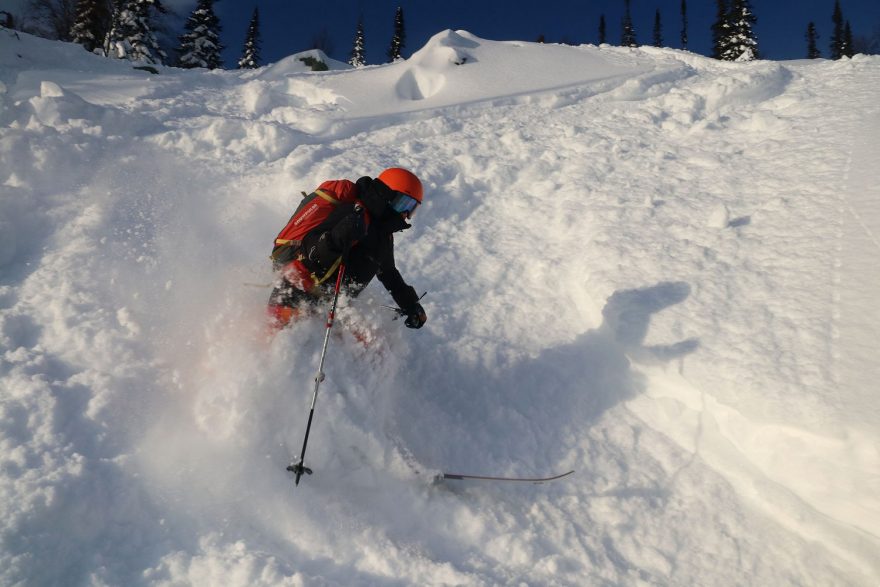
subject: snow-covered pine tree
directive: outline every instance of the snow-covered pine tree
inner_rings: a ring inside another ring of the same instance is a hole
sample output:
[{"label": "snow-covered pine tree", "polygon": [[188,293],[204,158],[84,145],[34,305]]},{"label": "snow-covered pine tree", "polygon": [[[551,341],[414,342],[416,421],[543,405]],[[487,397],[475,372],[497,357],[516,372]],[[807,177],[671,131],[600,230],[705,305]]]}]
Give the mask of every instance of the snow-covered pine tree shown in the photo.
[{"label": "snow-covered pine tree", "polygon": [[115,49],[117,44],[122,42],[120,27],[123,18],[122,11],[127,9],[127,4],[126,0],[112,0],[112,7],[110,27],[104,39],[102,50],[103,54],[108,57],[116,57]]},{"label": "snow-covered pine tree", "polygon": [[387,54],[390,62],[392,62],[402,58],[402,50],[405,45],[405,32],[404,19],[402,7],[397,6],[394,25],[394,34]]},{"label": "snow-covered pine tree", "polygon": [[598,32],[599,34],[598,44],[605,44],[607,41],[607,32],[605,16],[606,15],[602,14],[600,16]]},{"label": "snow-covered pine tree", "polygon": [[358,21],[355,38],[353,44],[353,46],[348,63],[354,67],[362,67],[366,65],[365,52],[365,37],[363,19],[363,15],[361,15]]},{"label": "snow-covered pine tree", "polygon": [[105,38],[110,28],[112,19],[112,5],[109,0],[79,0],[76,7],[75,20],[70,32],[71,40],[76,43],[81,44],[89,52],[102,49]]},{"label": "snow-covered pine tree", "polygon": [[832,16],[833,26],[833,30],[830,42],[829,52],[830,58],[836,60],[841,58],[844,54],[845,41],[844,34],[844,20],[839,0],[835,0],[834,10]]},{"label": "snow-covered pine tree", "polygon": [[222,67],[222,61],[221,52],[223,48],[219,39],[221,28],[219,21],[213,9],[214,0],[199,0],[195,8],[184,25],[185,33],[179,37],[178,60],[177,65],[182,68],[199,68],[216,69]]},{"label": "snow-covered pine tree", "polygon": [[153,30],[151,22],[153,12],[165,13],[165,9],[159,0],[117,0],[114,9],[113,22],[104,44],[104,52],[107,57],[154,64],[164,64],[167,55],[160,47]]},{"label": "snow-covered pine tree", "polygon": [[625,0],[625,10],[622,23],[621,46],[628,47],[638,47],[638,44],[635,31],[632,20],[630,9],[630,0]]},{"label": "snow-covered pine tree", "polygon": [[681,0],[681,12],[682,26],[680,38],[681,42],[682,49],[687,50],[688,44],[688,28],[687,9],[687,5],[686,0]]},{"label": "snow-covered pine tree", "polygon": [[654,25],[653,30],[653,45],[656,47],[663,47],[662,32],[661,14],[658,8],[655,13]]},{"label": "snow-covered pine tree", "polygon": [[814,22],[810,21],[808,25],[806,33],[807,45],[807,59],[814,59],[821,58],[821,53],[819,50],[817,45],[818,35]]},{"label": "snow-covered pine tree", "polygon": [[722,55],[722,60],[733,61],[750,61],[758,58],[758,47],[757,38],[752,28],[757,21],[750,5],[750,0],[733,0],[729,13],[730,33],[725,51]]},{"label": "snow-covered pine tree", "polygon": [[723,54],[726,52],[730,31],[729,13],[727,0],[716,0],[717,10],[716,15],[716,19],[711,28],[712,34],[713,47],[711,56],[716,59],[722,59]]},{"label": "snow-covered pine tree", "polygon": [[238,68],[251,69],[259,67],[261,62],[260,51],[259,13],[258,7],[255,7],[249,24],[243,49],[242,55],[238,62]]}]

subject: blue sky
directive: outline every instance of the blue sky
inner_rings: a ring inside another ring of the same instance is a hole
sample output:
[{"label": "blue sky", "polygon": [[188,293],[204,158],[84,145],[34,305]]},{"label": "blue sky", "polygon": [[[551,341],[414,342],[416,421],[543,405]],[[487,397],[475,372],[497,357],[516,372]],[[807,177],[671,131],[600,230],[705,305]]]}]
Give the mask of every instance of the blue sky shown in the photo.
[{"label": "blue sky", "polygon": [[[542,33],[549,42],[569,41],[576,44],[597,42],[599,15],[605,14],[609,42],[616,44],[620,39],[620,23],[623,13],[624,0],[544,0],[540,2],[518,2],[507,0],[371,0],[323,0],[319,2],[295,2],[291,0],[219,0],[214,7],[224,28],[222,39],[227,48],[224,54],[227,67],[233,67],[239,56],[248,22],[254,6],[260,6],[264,63],[272,62],[309,47],[313,39],[325,30],[334,47],[330,56],[345,62],[349,56],[359,14],[364,16],[368,63],[382,63],[393,33],[394,11],[399,4],[403,7],[407,34],[405,56],[421,47],[433,35],[445,29],[465,29],[480,37],[496,40],[535,40]],[[826,56],[831,32],[834,0],[753,0],[752,5],[758,19],[756,30],[762,55],[770,59],[802,59],[806,50],[805,33],[808,21],[815,21],[820,36],[819,47]],[[660,10],[666,46],[679,47],[680,17],[680,0],[630,0],[638,41],[650,45],[655,11]],[[688,0],[690,50],[704,54],[710,51],[710,26],[715,16],[715,0]],[[854,34],[867,36],[880,25],[880,0],[841,0],[844,16],[851,21]],[[165,0],[183,15],[195,5],[195,0]]]},{"label": "blue sky", "polygon": [[[294,0],[217,0],[215,8],[223,27],[224,58],[226,67],[235,67],[254,6],[260,6],[264,63],[274,62],[288,55],[310,48],[314,38],[325,30],[334,47],[330,56],[343,61],[348,59],[359,15],[364,15],[368,64],[383,63],[393,32],[394,13],[397,6],[403,6],[407,35],[404,57],[422,47],[431,36],[445,29],[464,29],[480,37],[495,40],[536,40],[542,33],[548,42],[597,43],[599,16],[605,14],[609,43],[619,44],[624,0],[544,0],[537,2],[502,0],[323,0],[317,2],[298,2]],[[814,21],[820,34],[819,47],[827,57],[834,0],[751,0],[758,19],[756,30],[762,57],[770,59],[800,59],[806,52],[805,32],[808,22]],[[630,0],[638,41],[650,45],[655,11],[660,10],[666,46],[680,48],[680,0]],[[687,0],[689,24],[689,49],[702,54],[710,53],[710,26],[715,17],[716,0]],[[855,36],[869,36],[880,27],[880,0],[841,0],[844,17],[850,21]],[[163,0],[164,4],[185,19],[198,0]],[[21,14],[26,0],[0,0],[0,8]]]}]

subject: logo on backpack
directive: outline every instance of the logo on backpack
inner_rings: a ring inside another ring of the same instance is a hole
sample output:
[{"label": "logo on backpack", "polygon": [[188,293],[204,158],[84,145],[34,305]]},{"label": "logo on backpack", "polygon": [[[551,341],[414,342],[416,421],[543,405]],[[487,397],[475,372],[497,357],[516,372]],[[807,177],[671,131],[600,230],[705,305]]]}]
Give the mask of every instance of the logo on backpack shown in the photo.
[{"label": "logo on backpack", "polygon": [[277,235],[272,253],[270,257],[276,267],[287,264],[295,259],[303,239],[313,230],[322,224],[330,215],[339,203],[345,201],[355,201],[356,197],[353,190],[343,198],[337,198],[336,194],[320,188],[309,194],[303,193],[303,199],[283,229]]}]

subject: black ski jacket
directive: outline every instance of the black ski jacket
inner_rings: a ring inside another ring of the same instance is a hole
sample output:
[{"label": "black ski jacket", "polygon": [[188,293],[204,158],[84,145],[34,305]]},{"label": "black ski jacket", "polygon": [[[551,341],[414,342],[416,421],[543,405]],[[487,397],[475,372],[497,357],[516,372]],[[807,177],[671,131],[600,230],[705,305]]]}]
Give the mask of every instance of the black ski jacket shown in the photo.
[{"label": "black ski jacket", "polygon": [[[304,265],[316,274],[324,275],[341,256],[346,260],[344,287],[350,295],[357,296],[375,276],[389,292],[398,306],[407,313],[418,304],[418,296],[415,290],[405,282],[395,264],[393,234],[411,227],[399,213],[395,212],[388,204],[394,194],[381,182],[368,177],[363,177],[356,181],[357,197],[361,206],[354,203],[340,203],[327,219],[304,238],[300,249]],[[324,287],[332,289],[337,276],[335,271],[324,283]]]}]

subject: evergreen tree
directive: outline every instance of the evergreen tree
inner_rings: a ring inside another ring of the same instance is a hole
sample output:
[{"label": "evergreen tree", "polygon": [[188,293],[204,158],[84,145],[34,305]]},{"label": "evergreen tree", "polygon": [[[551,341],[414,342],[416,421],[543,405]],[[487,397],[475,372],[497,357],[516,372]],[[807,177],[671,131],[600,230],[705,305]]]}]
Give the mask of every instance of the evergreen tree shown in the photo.
[{"label": "evergreen tree", "polygon": [[730,26],[728,5],[726,0],[716,0],[717,10],[716,15],[716,19],[711,28],[712,32],[713,47],[711,56],[716,59],[722,59],[722,56],[726,53]]},{"label": "evergreen tree", "polygon": [[71,28],[70,35],[72,41],[82,45],[87,51],[92,52],[103,47],[104,40],[111,26],[112,14],[112,7],[108,0],[79,0],[76,9],[74,24]]},{"label": "evergreen tree", "polygon": [[394,30],[394,34],[387,54],[390,62],[392,62],[402,58],[401,52],[405,45],[405,32],[404,19],[402,7],[398,6],[395,17]]},{"label": "evergreen tree", "polygon": [[876,55],[880,54],[880,25],[879,23],[869,35],[857,35],[853,37],[851,49],[854,54],[872,55]]},{"label": "evergreen tree", "polygon": [[833,25],[833,30],[830,43],[830,58],[836,60],[841,58],[844,54],[845,39],[844,38],[844,21],[839,0],[835,0],[835,5],[832,17]]},{"label": "evergreen tree", "polygon": [[104,44],[104,53],[108,57],[138,62],[144,62],[154,64],[164,64],[167,55],[160,47],[152,27],[152,18],[153,12],[165,13],[165,9],[159,0],[116,0],[112,25]]},{"label": "evergreen tree", "polygon": [[247,32],[242,54],[238,62],[238,68],[246,68],[251,69],[259,67],[261,62],[260,51],[259,14],[258,7],[255,7]]},{"label": "evergreen tree", "polygon": [[355,67],[362,67],[366,65],[365,50],[365,35],[364,31],[363,14],[359,18],[352,50],[350,55],[349,64]]},{"label": "evergreen tree", "polygon": [[854,48],[853,36],[851,27],[848,19],[845,24],[844,31],[844,41],[842,49],[843,56],[849,57],[853,57],[855,53]]},{"label": "evergreen tree", "polygon": [[632,20],[630,10],[630,0],[625,0],[625,12],[622,21],[622,28],[621,45],[625,47],[638,47],[638,44],[635,31]]},{"label": "evergreen tree", "polygon": [[328,56],[334,52],[335,47],[328,31],[327,27],[323,27],[320,32],[312,36],[309,48],[312,49],[319,49]]},{"label": "evergreen tree", "polygon": [[875,55],[880,54],[880,24],[874,30],[872,36],[868,37],[865,41],[864,54],[871,54]]},{"label": "evergreen tree", "polygon": [[750,6],[750,0],[733,0],[729,13],[729,35],[724,53],[721,58],[728,61],[750,61],[758,58],[757,38],[752,29],[757,20]]},{"label": "evergreen tree", "polygon": [[179,37],[180,43],[178,51],[178,66],[184,68],[200,68],[216,69],[222,67],[221,52],[223,48],[219,39],[221,27],[213,9],[214,0],[198,0],[197,6],[193,11],[184,26],[186,32]]},{"label": "evergreen tree", "polygon": [[681,14],[682,22],[681,37],[680,35],[682,49],[687,50],[688,44],[688,28],[687,9],[687,5],[686,0],[681,0]]},{"label": "evergreen tree", "polygon": [[[71,41],[71,31],[75,21],[77,0],[26,0],[23,4],[28,16],[21,21],[21,31],[52,40]],[[8,5],[9,1],[0,3],[0,6]]]},{"label": "evergreen tree", "polygon": [[599,37],[598,44],[605,44],[607,41],[607,31],[605,18],[604,14],[601,14],[600,17],[598,33],[599,31]]},{"label": "evergreen tree", "polygon": [[[128,10],[126,0],[112,0],[113,6],[111,16],[111,25],[104,39],[102,51],[105,56],[114,58],[118,56],[119,52],[115,50],[116,46],[122,42],[120,27],[124,18],[128,18],[128,15],[122,15],[123,10]],[[118,58],[125,58],[124,54]]]},{"label": "evergreen tree", "polygon": [[655,13],[655,17],[653,31],[653,45],[656,47],[663,47],[662,33],[662,29],[661,16],[658,8]]},{"label": "evergreen tree", "polygon": [[808,24],[806,36],[808,46],[807,49],[807,59],[816,59],[822,57],[817,45],[818,34],[814,23],[812,21]]}]

